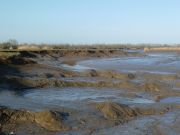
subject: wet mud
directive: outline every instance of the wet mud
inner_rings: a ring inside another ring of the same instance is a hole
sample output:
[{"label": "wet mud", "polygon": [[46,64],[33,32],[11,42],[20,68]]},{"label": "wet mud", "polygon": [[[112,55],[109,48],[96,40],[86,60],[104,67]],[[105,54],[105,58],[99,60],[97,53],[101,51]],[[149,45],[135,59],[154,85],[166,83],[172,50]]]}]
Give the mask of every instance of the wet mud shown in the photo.
[{"label": "wet mud", "polygon": [[80,135],[99,135],[105,134],[119,135],[117,134],[128,135],[132,134],[139,135],[179,135],[180,115],[180,63],[179,54],[175,52],[162,53],[160,52],[153,53],[136,50],[131,51],[115,50],[86,50],[71,50],[45,51],[21,51],[16,55],[8,57],[1,56],[0,61],[0,134],[33,135],[61,135],[65,134]]}]

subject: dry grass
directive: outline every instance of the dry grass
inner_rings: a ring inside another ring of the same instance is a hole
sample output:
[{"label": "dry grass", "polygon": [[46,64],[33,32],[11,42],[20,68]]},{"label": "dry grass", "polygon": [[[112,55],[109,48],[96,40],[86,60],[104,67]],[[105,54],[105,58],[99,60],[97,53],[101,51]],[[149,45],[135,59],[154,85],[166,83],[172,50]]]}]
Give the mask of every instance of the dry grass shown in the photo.
[{"label": "dry grass", "polygon": [[145,52],[154,51],[180,51],[180,46],[178,47],[148,47],[150,48],[146,47],[144,49]]},{"label": "dry grass", "polygon": [[4,57],[9,58],[7,57],[15,56],[19,55],[19,52],[0,52],[0,57]]}]

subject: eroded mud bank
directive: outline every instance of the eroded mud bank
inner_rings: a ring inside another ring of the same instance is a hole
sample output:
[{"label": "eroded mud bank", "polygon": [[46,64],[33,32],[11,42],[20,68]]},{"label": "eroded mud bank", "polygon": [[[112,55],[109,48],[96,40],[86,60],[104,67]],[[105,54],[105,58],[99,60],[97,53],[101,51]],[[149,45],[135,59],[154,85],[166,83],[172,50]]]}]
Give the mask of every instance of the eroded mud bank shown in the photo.
[{"label": "eroded mud bank", "polygon": [[16,134],[33,134],[37,135],[46,134],[98,134],[138,134],[156,135],[163,134],[179,134],[179,126],[180,121],[179,117],[180,101],[180,78],[178,54],[163,54],[164,58],[159,56],[162,54],[146,54],[141,51],[105,50],[93,50],[79,51],[81,50],[67,51],[40,51],[32,52],[22,51],[17,55],[9,57],[1,57],[0,60],[0,105],[2,106],[0,110],[0,129],[3,134],[15,133]]}]

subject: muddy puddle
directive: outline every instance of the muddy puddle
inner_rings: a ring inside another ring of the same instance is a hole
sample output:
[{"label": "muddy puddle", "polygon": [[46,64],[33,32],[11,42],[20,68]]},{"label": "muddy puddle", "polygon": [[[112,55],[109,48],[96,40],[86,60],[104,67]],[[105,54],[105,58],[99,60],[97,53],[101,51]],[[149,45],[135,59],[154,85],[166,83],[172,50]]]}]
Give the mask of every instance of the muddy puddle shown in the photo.
[{"label": "muddy puddle", "polygon": [[131,57],[111,58],[103,59],[89,60],[78,62],[76,66],[70,67],[77,71],[77,67],[81,67],[78,69],[80,69],[83,67],[95,68],[97,69],[112,70],[128,72],[147,72],[165,74],[175,74],[176,72],[180,72],[180,59],[179,54],[175,53],[149,53],[145,55],[147,56],[135,57]]},{"label": "muddy puddle", "polygon": [[151,104],[156,102],[147,94],[141,93],[137,93],[131,92],[127,93],[126,91],[115,89],[109,89],[103,88],[105,89],[87,88],[76,88],[72,87],[74,88],[59,88],[39,89],[27,90],[22,93],[16,93],[12,91],[4,91],[0,92],[0,104],[3,106],[7,106],[12,108],[21,109],[21,108],[33,110],[56,109],[60,107],[63,107],[76,109],[80,107],[85,106],[91,103],[98,102],[109,102],[107,101],[128,104]]},{"label": "muddy puddle", "polygon": [[62,66],[62,67],[67,69],[79,72],[81,72],[92,69],[96,69],[97,68],[93,68],[81,65],[77,64],[77,65],[72,66],[65,64],[64,64],[60,66]]},{"label": "muddy puddle", "polygon": [[176,103],[180,104],[180,97],[168,97],[163,99],[159,102],[166,103]]}]

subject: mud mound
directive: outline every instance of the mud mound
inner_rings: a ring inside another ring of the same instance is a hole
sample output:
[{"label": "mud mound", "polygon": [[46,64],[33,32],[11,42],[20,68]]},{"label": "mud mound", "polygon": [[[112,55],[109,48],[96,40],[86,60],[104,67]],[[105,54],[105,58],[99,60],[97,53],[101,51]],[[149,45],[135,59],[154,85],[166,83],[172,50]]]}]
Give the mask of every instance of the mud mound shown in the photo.
[{"label": "mud mound", "polygon": [[152,78],[156,80],[175,80],[179,79],[179,77],[176,73],[176,75],[172,74],[155,74],[149,73],[145,73],[144,72],[143,77],[147,79],[152,79]]},{"label": "mud mound", "polygon": [[166,90],[171,87],[168,85],[168,84],[160,82],[161,81],[155,81],[157,82],[153,81],[149,81],[148,83],[148,81],[144,83],[144,84],[140,86],[141,88],[142,89],[149,92],[158,92],[164,90]]},{"label": "mud mound", "polygon": [[129,120],[130,120],[135,117],[138,116],[139,113],[134,109],[133,109],[126,105],[115,103],[101,103],[96,106],[103,114],[105,118],[112,120],[117,120],[122,122],[123,123]]},{"label": "mud mound", "polygon": [[29,64],[33,64],[37,63],[37,62],[29,58],[32,57],[32,58],[36,56],[34,55],[29,52],[21,52],[20,54],[11,56],[9,57],[0,57],[0,63],[5,64],[21,65]]},{"label": "mud mound", "polygon": [[34,121],[42,127],[49,130],[54,131],[66,130],[68,127],[63,124],[60,114],[59,115],[55,112],[43,111],[45,112],[41,112],[33,113],[34,115],[34,119],[35,117]]},{"label": "mud mound", "polygon": [[180,107],[177,105],[161,105],[163,104],[155,105],[151,105],[147,106],[147,105],[139,107],[133,107],[133,108],[128,106],[128,105],[119,104],[119,103],[106,102],[104,103],[100,103],[96,105],[96,108],[100,110],[105,118],[109,120],[112,120],[120,122],[122,124],[133,119],[134,118],[138,116],[153,115],[159,115],[164,114],[174,109],[178,109]]},{"label": "mud mound", "polygon": [[178,108],[178,105],[164,105],[161,104],[157,105],[148,105],[136,108],[138,110],[139,114],[144,115],[159,115],[164,114],[176,108]]},{"label": "mud mound", "polygon": [[0,109],[0,128],[3,129],[7,129],[9,125],[10,126],[20,124],[32,123],[36,124],[45,129],[51,131],[56,131],[67,130],[68,128],[62,121],[61,117],[57,115],[57,113],[49,111],[39,112],[33,112],[22,110],[16,110],[8,109],[2,108],[4,109]]},{"label": "mud mound", "polygon": [[70,49],[54,50],[39,50],[39,52],[37,52],[37,53],[46,54],[50,56],[61,57],[101,57],[118,56],[142,56],[142,54],[141,53],[127,52],[123,50],[119,50],[105,49],[91,49],[85,48],[87,49]]},{"label": "mud mound", "polygon": [[119,73],[112,71],[97,71],[93,69],[91,71],[90,69],[87,73],[86,72],[87,76],[94,77],[104,77],[109,78],[122,79],[126,79],[124,80],[131,79],[135,79],[136,75],[131,73],[128,74],[124,73]]}]

